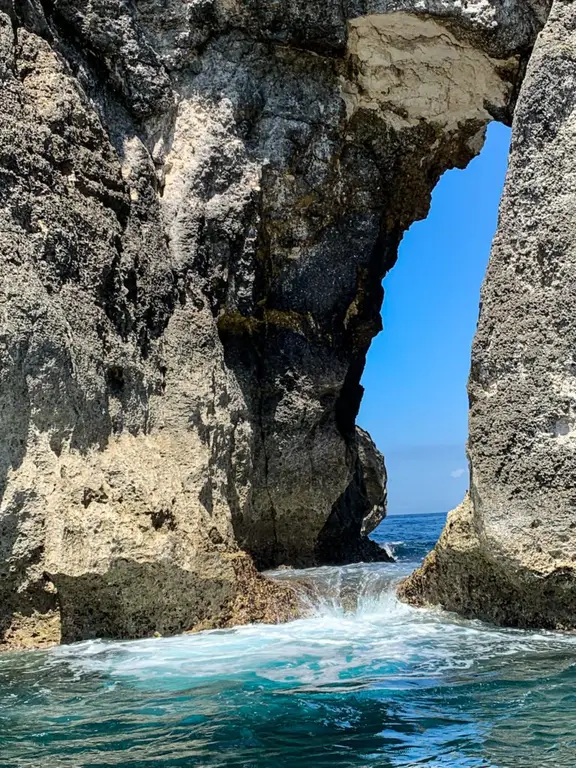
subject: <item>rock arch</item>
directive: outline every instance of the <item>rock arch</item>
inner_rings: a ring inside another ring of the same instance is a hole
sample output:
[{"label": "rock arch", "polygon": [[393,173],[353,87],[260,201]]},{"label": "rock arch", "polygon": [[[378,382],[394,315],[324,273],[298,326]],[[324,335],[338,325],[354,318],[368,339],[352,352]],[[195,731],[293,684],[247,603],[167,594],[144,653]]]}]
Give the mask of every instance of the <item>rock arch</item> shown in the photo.
[{"label": "rock arch", "polygon": [[0,633],[7,640],[61,620],[65,641],[101,634],[132,636],[267,617],[291,615],[294,598],[257,576],[244,549],[262,566],[333,561],[371,555],[363,520],[377,521],[384,503],[383,463],[368,437],[355,429],[365,352],[380,326],[381,278],[394,262],[402,231],[427,213],[431,189],[446,168],[465,165],[478,151],[489,119],[510,120],[527,58],[548,10],[545,1],[348,2],[197,0],[122,0],[112,6],[104,0],[13,3],[5,0],[2,9],[2,194],[2,329],[6,402],[0,423],[3,438],[1,532]]}]

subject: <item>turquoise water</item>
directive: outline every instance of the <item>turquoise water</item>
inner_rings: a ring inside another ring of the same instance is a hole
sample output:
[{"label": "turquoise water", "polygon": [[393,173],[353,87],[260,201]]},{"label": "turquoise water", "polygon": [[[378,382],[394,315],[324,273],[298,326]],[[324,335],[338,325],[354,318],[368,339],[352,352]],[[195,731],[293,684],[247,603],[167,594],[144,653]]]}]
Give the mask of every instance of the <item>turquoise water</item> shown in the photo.
[{"label": "turquoise water", "polygon": [[567,634],[505,631],[438,612],[412,609],[395,601],[394,584],[433,545],[443,522],[443,515],[419,517],[391,517],[376,531],[377,540],[390,542],[399,559],[396,564],[359,565],[280,574],[282,578],[303,577],[314,585],[313,616],[282,626],[256,626],[129,643],[90,642],[43,652],[0,655],[0,766],[46,768],[163,767],[332,768],[423,766],[458,768],[576,767],[576,637]]}]

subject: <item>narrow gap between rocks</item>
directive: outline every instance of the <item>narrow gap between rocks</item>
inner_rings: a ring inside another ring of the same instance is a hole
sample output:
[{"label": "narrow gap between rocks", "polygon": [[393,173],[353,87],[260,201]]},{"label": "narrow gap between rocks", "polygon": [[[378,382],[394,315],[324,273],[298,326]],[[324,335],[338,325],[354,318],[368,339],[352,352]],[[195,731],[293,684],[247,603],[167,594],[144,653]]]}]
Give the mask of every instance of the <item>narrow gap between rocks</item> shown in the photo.
[{"label": "narrow gap between rocks", "polygon": [[445,173],[433,192],[430,213],[426,219],[415,223],[405,235],[401,244],[397,264],[384,280],[385,296],[382,314],[384,330],[372,343],[362,381],[365,393],[357,422],[369,432],[385,456],[388,474],[388,515],[446,512],[460,502],[468,486],[468,468],[465,452],[467,433],[467,399],[466,386],[469,369],[471,344],[477,321],[481,285],[487,266],[506,169],[511,130],[498,122],[488,126],[486,142],[480,154],[463,170],[452,170]]}]

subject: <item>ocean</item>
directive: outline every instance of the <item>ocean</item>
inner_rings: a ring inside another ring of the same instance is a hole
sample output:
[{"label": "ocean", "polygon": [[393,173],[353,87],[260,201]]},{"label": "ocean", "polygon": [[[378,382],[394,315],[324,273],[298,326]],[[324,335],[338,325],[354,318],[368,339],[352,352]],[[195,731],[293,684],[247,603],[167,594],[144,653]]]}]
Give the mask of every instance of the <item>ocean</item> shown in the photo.
[{"label": "ocean", "polygon": [[395,583],[419,563],[440,534],[445,515],[391,516],[375,531],[374,539],[389,546],[398,559],[394,564],[365,564],[280,572],[277,578],[306,580],[312,587],[309,616],[283,625],[259,625],[133,642],[94,641],[43,651],[0,655],[0,768],[69,768],[193,768],[334,768],[424,766],[435,768],[574,768],[576,764],[576,635],[500,629],[435,610],[415,609],[399,603],[394,596]]}]

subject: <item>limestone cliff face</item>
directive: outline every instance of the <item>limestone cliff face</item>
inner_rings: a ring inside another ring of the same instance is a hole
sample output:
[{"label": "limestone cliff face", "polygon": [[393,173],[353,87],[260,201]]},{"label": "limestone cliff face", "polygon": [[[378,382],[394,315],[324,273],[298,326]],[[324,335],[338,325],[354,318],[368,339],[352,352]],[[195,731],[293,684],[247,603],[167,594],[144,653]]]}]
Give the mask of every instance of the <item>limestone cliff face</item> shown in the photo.
[{"label": "limestone cliff face", "polygon": [[480,150],[486,123],[493,118],[509,121],[527,57],[548,10],[545,2],[365,1],[114,0],[0,0],[0,270],[0,356],[0,636],[7,643],[60,635],[66,641],[95,636],[138,636],[243,620],[285,618],[296,609],[291,593],[258,577],[245,551],[262,567],[381,556],[365,535],[384,513],[384,464],[368,436],[355,429],[366,350],[380,328],[381,278],[394,262],[403,230],[427,213],[430,192],[443,170],[464,165]]},{"label": "limestone cliff face", "polygon": [[524,626],[569,627],[576,626],[576,411],[576,323],[573,304],[576,269],[574,186],[576,35],[576,5],[556,0],[531,58],[514,117],[510,162],[490,264],[483,289],[480,320],[474,344],[469,388],[471,497],[451,515],[436,551],[402,588],[403,595],[411,601],[440,603],[452,610],[501,623]]}]

